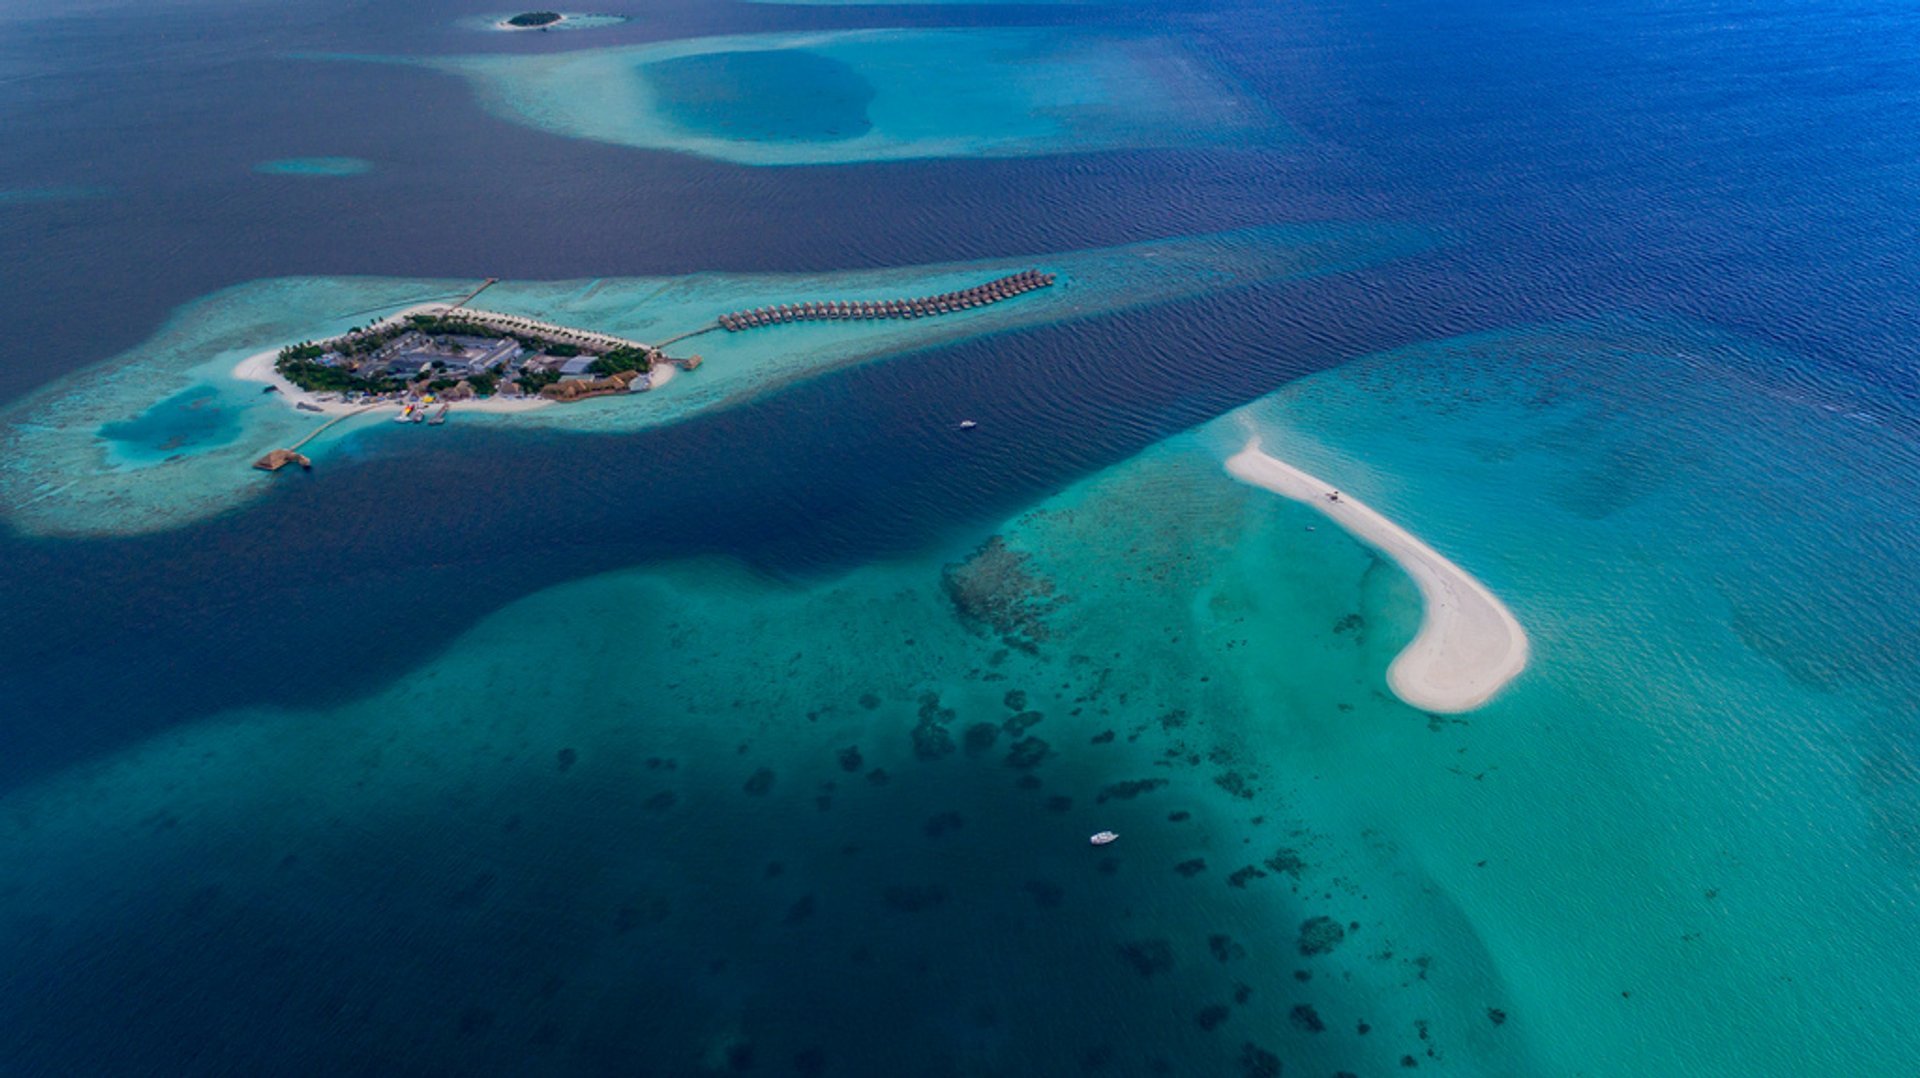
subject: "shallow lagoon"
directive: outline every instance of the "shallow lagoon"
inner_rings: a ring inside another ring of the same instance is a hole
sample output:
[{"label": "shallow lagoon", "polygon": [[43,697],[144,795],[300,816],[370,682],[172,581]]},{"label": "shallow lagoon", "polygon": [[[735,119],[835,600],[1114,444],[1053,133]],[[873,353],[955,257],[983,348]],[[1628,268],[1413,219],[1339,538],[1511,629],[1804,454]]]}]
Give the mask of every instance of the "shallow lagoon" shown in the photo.
[{"label": "shallow lagoon", "polygon": [[26,205],[98,199],[108,197],[113,193],[110,189],[96,186],[74,185],[53,185],[47,186],[0,188],[0,207],[12,205]]},{"label": "shallow lagoon", "polygon": [[371,171],[373,167],[372,163],[361,158],[342,156],[323,156],[317,157],[290,158],[267,161],[254,166],[254,171],[268,175],[316,178],[332,178],[358,175]]},{"label": "shallow lagoon", "polygon": [[[511,414],[457,413],[454,422],[564,431],[635,431],[741,402],[832,369],[983,334],[1083,318],[1262,281],[1347,271],[1416,252],[1431,242],[1417,230],[1385,225],[1258,228],[1103,249],[973,263],[808,275],[703,275],[554,282],[502,282],[483,293],[483,307],[659,342],[707,326],[722,312],[786,302],[895,298],[950,291],[1030,267],[1059,273],[1055,286],[984,308],[921,320],[798,324],[732,333],[713,330],[669,346],[672,355],[701,354],[704,365],[652,392]],[[149,342],[45,388],[1,413],[0,504],[17,528],[41,534],[107,534],[162,530],[200,519],[264,492],[272,478],[247,467],[262,452],[297,440],[322,422],[231,373],[242,358],[295,341],[324,338],[403,306],[464,295],[474,282],[295,277],[236,286],[184,308]],[[163,459],[132,470],[100,431],[146,413],[157,397],[191,392],[241,425],[234,437],[177,446]],[[303,450],[318,460],[344,439],[406,435],[377,412],[334,426]]]},{"label": "shallow lagoon", "polygon": [[544,54],[472,56],[411,61],[468,78],[486,108],[506,118],[571,137],[696,154],[749,165],[823,164],[952,156],[989,157],[1215,144],[1227,139],[1284,138],[1284,128],[1200,57],[1165,39],[1078,30],[997,28],[961,30],[870,30],[730,36]]},{"label": "shallow lagoon", "polygon": [[213,386],[201,385],[181,392],[159,402],[133,419],[105,424],[99,430],[99,437],[110,444],[109,457],[122,462],[158,462],[179,453],[217,447],[229,443],[240,434],[241,425],[231,410],[222,407],[218,391]]},{"label": "shallow lagoon", "polygon": [[811,51],[789,49],[706,53],[645,65],[642,72],[663,115],[682,128],[705,136],[743,138],[759,141],[829,141],[861,137],[874,126],[867,112],[876,90],[851,65]]}]

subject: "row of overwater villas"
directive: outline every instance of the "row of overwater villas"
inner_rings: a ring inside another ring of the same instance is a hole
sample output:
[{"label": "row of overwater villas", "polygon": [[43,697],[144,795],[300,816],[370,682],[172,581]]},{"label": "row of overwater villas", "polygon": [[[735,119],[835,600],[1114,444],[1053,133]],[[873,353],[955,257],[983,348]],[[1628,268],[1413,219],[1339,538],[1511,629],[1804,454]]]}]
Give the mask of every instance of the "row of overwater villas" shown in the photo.
[{"label": "row of overwater villas", "polygon": [[984,306],[1052,285],[1057,275],[1037,270],[1027,270],[963,290],[920,298],[874,301],[833,301],[774,306],[724,314],[717,320],[720,327],[731,332],[763,326],[801,321],[915,318],[950,313]]}]

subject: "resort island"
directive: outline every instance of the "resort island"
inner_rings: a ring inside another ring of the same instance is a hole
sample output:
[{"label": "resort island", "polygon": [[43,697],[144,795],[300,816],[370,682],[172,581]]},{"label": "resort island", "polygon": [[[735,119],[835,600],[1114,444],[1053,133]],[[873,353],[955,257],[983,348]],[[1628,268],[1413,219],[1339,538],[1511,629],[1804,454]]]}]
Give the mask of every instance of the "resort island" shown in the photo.
[{"label": "resort island", "polygon": [[411,311],[323,342],[303,342],[278,351],[272,369],[288,384],[313,398],[297,401],[306,410],[324,410],[318,404],[447,403],[495,397],[574,401],[615,392],[643,391],[654,387],[656,369],[669,365],[691,370],[700,364],[700,356],[676,359],[649,345],[489,311]]},{"label": "resort island", "polygon": [[[670,357],[661,346],[510,314],[474,309],[466,305],[498,280],[489,279],[456,303],[419,305],[323,341],[305,341],[248,358],[235,369],[235,376],[267,382],[265,392],[280,392],[300,410],[334,414],[335,418],[289,447],[271,451],[254,462],[256,468],[273,472],[288,464],[311,465],[297,449],[334,423],[384,405],[398,406],[396,421],[442,423],[454,403],[475,402],[494,412],[650,390],[662,384],[678,370],[694,371],[702,362],[702,356]],[[837,301],[784,304],[723,313],[704,325],[666,339],[666,345],[717,330],[732,334],[788,323],[914,319],[977,309],[1054,284],[1055,274],[1028,269],[953,292],[904,299]]]},{"label": "resort island", "polygon": [[519,13],[505,20],[505,25],[518,29],[542,29],[562,21],[564,17],[561,13],[550,11]]}]

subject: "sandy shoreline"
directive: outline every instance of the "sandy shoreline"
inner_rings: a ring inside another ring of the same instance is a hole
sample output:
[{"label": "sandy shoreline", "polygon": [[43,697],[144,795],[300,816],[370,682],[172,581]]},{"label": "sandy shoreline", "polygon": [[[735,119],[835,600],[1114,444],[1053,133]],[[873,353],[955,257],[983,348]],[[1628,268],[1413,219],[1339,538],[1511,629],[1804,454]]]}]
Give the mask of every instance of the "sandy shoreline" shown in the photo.
[{"label": "sandy shoreline", "polygon": [[[329,417],[368,410],[364,403],[322,399],[295,385],[279,374],[275,367],[280,350],[276,348],[246,356],[232,369],[231,376],[237,380],[273,386],[290,409],[304,404],[311,406],[300,410]],[[560,402],[538,397],[509,397],[495,396],[450,402],[454,411],[490,413],[518,413],[549,406]],[[381,319],[372,325],[395,322],[417,313],[446,310],[445,303],[416,304]],[[670,363],[658,363],[652,367],[650,391],[662,388],[680,371]],[[373,406],[375,410],[402,407],[397,401]]]},{"label": "sandy shoreline", "polygon": [[[313,407],[299,410],[329,417],[366,410],[368,406],[364,403],[321,399],[286,380],[275,368],[279,350],[274,349],[249,356],[236,365],[231,374],[235,379],[274,386],[290,409],[304,403]],[[522,412],[551,405],[556,402],[536,397],[507,398],[497,396],[451,402],[454,411],[503,413]],[[398,410],[402,405],[398,402],[386,402],[372,406],[374,410],[385,409]],[[657,385],[665,379],[655,379]]]},{"label": "sandy shoreline", "polygon": [[[364,403],[321,399],[293,384],[278,373],[275,367],[279,349],[275,348],[245,357],[232,369],[231,376],[238,380],[274,386],[288,407],[328,417],[369,409]],[[489,413],[509,413],[527,411],[556,403],[542,398],[493,396],[452,402],[454,410]],[[435,302],[413,305],[377,321],[369,326],[399,321],[412,314],[444,310],[448,304]],[[372,406],[374,410],[391,408],[398,410],[402,405],[396,402]],[[656,388],[667,380],[657,369],[654,384]],[[310,406],[304,409],[297,409],[302,403]]]},{"label": "sandy shoreline", "polygon": [[1343,492],[1335,502],[1333,486],[1262,452],[1260,438],[1254,437],[1224,465],[1235,478],[1315,508],[1363,541],[1393,558],[1415,581],[1425,605],[1417,635],[1390,665],[1387,677],[1393,692],[1411,706],[1434,712],[1463,712],[1483,705],[1526,667],[1530,648],[1523,628],[1501,601],[1473,577],[1401,527]]}]

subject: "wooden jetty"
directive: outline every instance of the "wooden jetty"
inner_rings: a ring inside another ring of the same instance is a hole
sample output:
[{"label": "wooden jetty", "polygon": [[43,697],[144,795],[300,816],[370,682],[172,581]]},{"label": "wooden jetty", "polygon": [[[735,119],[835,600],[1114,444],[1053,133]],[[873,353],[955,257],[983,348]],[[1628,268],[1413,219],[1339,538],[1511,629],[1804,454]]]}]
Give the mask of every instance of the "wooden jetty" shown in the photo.
[{"label": "wooden jetty", "polygon": [[471,292],[447,308],[449,314],[470,302],[493,284],[498,282],[498,278],[489,277],[481,284]]},{"label": "wooden jetty", "polygon": [[784,304],[722,314],[716,321],[718,328],[733,332],[773,325],[806,321],[909,319],[947,314],[986,306],[1053,285],[1057,279],[1056,274],[1030,269],[962,290],[930,296],[889,300],[812,302],[797,304]]},{"label": "wooden jetty", "polygon": [[275,449],[254,462],[253,468],[273,472],[289,464],[296,464],[305,469],[311,469],[311,460],[304,455],[289,449]]},{"label": "wooden jetty", "polygon": [[297,464],[304,469],[311,469],[311,460],[299,452],[300,448],[334,425],[371,410],[379,405],[369,405],[337,416],[310,432],[287,448],[271,450],[253,463],[254,468],[270,472],[276,472],[288,464]]}]

